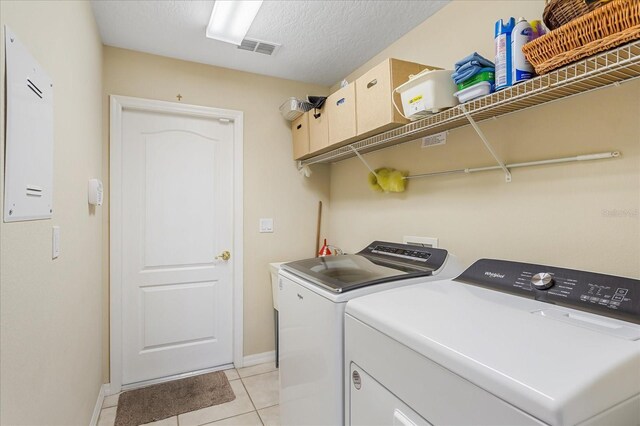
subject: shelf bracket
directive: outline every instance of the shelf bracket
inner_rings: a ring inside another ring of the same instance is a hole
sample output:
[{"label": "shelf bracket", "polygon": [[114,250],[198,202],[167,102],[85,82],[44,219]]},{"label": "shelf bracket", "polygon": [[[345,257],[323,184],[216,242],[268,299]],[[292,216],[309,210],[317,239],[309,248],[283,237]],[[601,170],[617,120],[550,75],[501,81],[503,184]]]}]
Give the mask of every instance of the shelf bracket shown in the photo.
[{"label": "shelf bracket", "polygon": [[500,159],[490,143],[473,118],[465,108],[463,104],[460,104],[459,107],[480,138],[484,144],[486,148],[491,154],[505,174],[505,180],[508,184],[512,181],[512,177],[509,170],[501,159]]},{"label": "shelf bracket", "polygon": [[354,152],[357,157],[365,166],[376,178],[376,179],[380,179],[379,178],[377,174],[374,170],[366,161],[358,151],[353,145],[349,145],[349,148]]},{"label": "shelf bracket", "polygon": [[312,172],[309,166],[310,165],[303,164],[302,161],[298,160],[297,162],[296,160],[297,169],[300,174],[305,177],[308,178],[311,176]]}]

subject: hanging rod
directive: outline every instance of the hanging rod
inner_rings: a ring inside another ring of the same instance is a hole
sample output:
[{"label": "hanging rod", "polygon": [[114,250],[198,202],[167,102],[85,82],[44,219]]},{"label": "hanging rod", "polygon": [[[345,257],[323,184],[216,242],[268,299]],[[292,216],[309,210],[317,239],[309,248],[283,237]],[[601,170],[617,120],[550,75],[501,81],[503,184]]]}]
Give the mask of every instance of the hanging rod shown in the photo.
[{"label": "hanging rod", "polygon": [[[543,165],[563,163],[582,161],[586,161],[606,159],[619,157],[621,155],[619,151],[608,152],[582,155],[576,156],[527,162],[508,164],[504,167],[508,169]],[[445,171],[427,173],[407,176],[403,179],[412,179],[463,173],[468,174],[478,172],[504,169],[499,165],[496,166],[492,166],[473,168],[457,169]]]}]

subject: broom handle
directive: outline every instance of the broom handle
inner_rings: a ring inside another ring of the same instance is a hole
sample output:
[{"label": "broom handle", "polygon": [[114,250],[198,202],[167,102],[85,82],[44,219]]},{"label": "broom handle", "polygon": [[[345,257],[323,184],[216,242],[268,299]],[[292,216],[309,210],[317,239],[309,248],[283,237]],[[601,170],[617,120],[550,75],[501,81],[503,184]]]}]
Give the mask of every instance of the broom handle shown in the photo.
[{"label": "broom handle", "polygon": [[315,245],[316,247],[314,255],[316,257],[318,257],[319,252],[320,248],[320,236],[321,228],[322,206],[322,201],[319,201],[318,206],[317,230],[316,235],[316,243]]}]

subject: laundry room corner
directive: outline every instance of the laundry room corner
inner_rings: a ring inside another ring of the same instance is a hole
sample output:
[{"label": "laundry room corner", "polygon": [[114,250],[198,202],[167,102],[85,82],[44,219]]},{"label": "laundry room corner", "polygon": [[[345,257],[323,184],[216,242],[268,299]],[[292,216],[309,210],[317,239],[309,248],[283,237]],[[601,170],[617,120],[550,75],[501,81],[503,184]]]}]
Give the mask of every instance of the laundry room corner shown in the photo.
[{"label": "laundry room corner", "polygon": [[294,426],[457,425],[640,426],[640,0],[0,0],[0,426],[192,426],[220,425]]}]

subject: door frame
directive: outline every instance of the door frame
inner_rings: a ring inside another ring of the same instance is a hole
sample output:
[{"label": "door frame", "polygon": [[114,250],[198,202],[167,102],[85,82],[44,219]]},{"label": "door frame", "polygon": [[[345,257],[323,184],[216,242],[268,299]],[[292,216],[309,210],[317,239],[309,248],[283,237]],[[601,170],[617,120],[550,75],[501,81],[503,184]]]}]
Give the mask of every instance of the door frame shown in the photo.
[{"label": "door frame", "polygon": [[[153,112],[160,112],[197,117],[227,120],[234,126],[233,153],[234,168],[233,177],[233,239],[234,263],[232,273],[233,299],[232,311],[233,361],[235,367],[239,368],[243,366],[243,111],[231,110],[115,95],[110,95],[110,131],[109,135],[110,163],[109,167],[110,239],[109,291],[110,299],[110,377],[109,394],[119,393],[122,388],[122,272],[122,246],[123,242],[122,227],[122,110],[133,110]],[[163,380],[151,380],[155,382]]]}]

